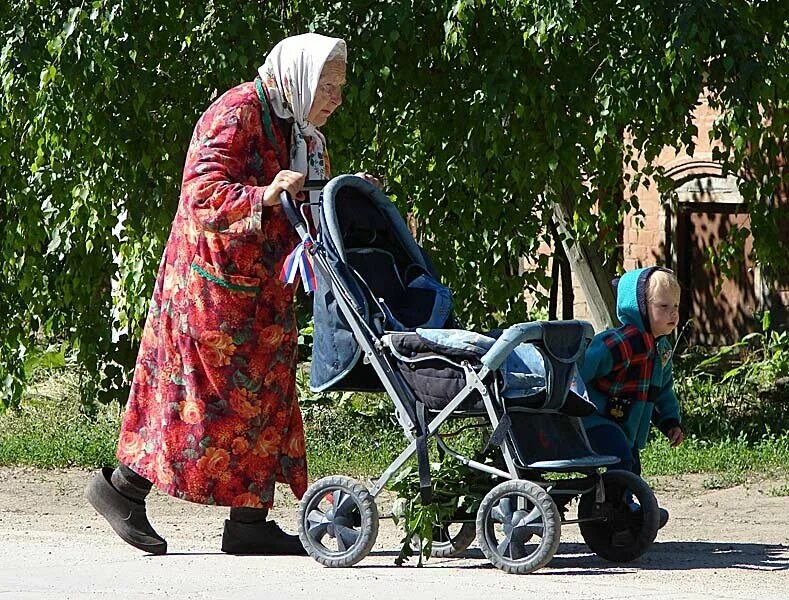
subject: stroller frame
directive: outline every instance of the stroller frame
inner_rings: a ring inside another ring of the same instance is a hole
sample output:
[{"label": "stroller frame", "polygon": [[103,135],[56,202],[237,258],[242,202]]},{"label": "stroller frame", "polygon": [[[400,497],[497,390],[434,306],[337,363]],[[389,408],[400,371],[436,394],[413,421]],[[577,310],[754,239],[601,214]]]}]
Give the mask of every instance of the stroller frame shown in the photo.
[{"label": "stroller frame", "polygon": [[[387,355],[395,350],[388,346],[389,333],[376,333],[365,319],[360,306],[344,282],[331,266],[321,243],[312,242],[307,250],[334,292],[338,307],[360,347],[364,363],[371,366],[394,405],[396,417],[409,443],[368,489],[358,482],[343,476],[326,477],[314,483],[301,501],[299,513],[299,536],[309,554],[326,566],[350,566],[363,559],[372,549],[378,529],[378,512],[374,501],[397,471],[416,454],[422,467],[423,458],[419,456],[420,444],[433,437],[440,449],[466,466],[504,480],[485,497],[477,517],[477,536],[485,554],[495,566],[512,573],[529,573],[547,564],[558,548],[561,524],[579,523],[586,540],[599,555],[612,560],[632,560],[644,552],[656,537],[658,515],[657,504],[650,489],[639,477],[627,472],[601,470],[619,461],[616,457],[595,455],[578,417],[566,417],[577,421],[576,430],[589,452],[588,456],[577,459],[519,464],[514,455],[508,433],[506,406],[492,397],[485,382],[490,378],[496,387],[496,371],[520,343],[541,343],[543,330],[540,323],[522,323],[507,328],[474,368],[468,360],[456,362],[447,357],[441,359],[463,369],[466,385],[429,420],[415,412],[418,400]],[[487,418],[494,433],[489,442],[499,446],[506,471],[464,456],[447,445],[438,431],[475,391],[481,397]],[[538,512],[543,522],[540,546],[526,558],[498,551],[496,538],[489,539],[491,512],[504,501],[517,497],[517,507],[532,506],[530,515]],[[616,548],[601,540],[601,527],[614,520],[607,494],[622,495],[623,491],[634,494],[641,506],[641,526],[635,543],[626,548]],[[452,539],[445,526],[442,539],[434,541],[433,556],[456,556],[470,544],[468,529],[458,535],[464,540]],[[286,215],[303,242],[312,241],[306,220],[286,192],[279,198]],[[577,520],[565,520],[553,497],[564,496],[570,499],[579,495],[588,499]],[[328,549],[310,535],[310,527],[318,527],[321,535],[336,536],[338,549]],[[583,477],[546,481],[540,474],[548,472],[580,473]],[[316,509],[322,498],[329,498],[331,506],[320,523],[316,525]],[[358,525],[364,531],[345,540],[339,528]],[[584,346],[595,335],[590,323],[570,322],[583,327]],[[321,190],[328,181],[307,182],[305,190]],[[429,493],[425,495],[424,480],[420,477],[424,501],[429,501]],[[524,412],[547,413],[558,411],[517,409]],[[329,514],[333,514],[334,528],[324,521]],[[547,375],[550,380],[550,361],[545,361]],[[504,434],[494,441],[500,428]],[[496,408],[504,415],[500,419]]]}]

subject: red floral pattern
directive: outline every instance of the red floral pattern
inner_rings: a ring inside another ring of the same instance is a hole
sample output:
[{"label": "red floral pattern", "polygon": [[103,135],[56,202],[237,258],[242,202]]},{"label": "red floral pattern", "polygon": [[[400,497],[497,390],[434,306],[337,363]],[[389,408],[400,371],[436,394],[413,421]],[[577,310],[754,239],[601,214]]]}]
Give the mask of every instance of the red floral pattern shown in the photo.
[{"label": "red floral pattern", "polygon": [[196,126],[187,156],[179,206],[161,263],[139,353],[117,451],[119,461],[155,483],[163,491],[188,501],[229,506],[271,507],[275,481],[289,483],[298,498],[306,491],[306,465],[302,419],[296,397],[295,378],[297,332],[291,287],[279,282],[278,274],[285,257],[298,241],[280,208],[263,207],[263,189],[287,163],[286,141],[275,125],[276,146],[264,133],[258,97],[251,82],[228,91],[205,112]]}]

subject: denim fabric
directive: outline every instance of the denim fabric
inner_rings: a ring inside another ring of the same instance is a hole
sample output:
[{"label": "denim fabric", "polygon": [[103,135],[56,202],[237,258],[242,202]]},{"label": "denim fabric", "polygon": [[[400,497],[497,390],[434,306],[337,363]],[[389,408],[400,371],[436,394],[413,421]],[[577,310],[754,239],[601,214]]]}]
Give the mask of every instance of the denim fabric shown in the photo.
[{"label": "denim fabric", "polygon": [[452,348],[482,356],[491,348],[495,341],[495,339],[485,335],[460,329],[439,329],[417,328],[416,331],[420,337],[435,344]]},{"label": "denim fabric", "polygon": [[638,447],[629,443],[621,429],[617,426],[604,424],[590,428],[586,432],[592,449],[599,454],[619,457],[620,461],[614,468],[625,470],[640,476],[641,472],[640,455]]},{"label": "denim fabric", "polygon": [[[313,391],[322,390],[345,375],[354,365],[358,359],[361,350],[348,323],[340,312],[336,299],[321,269],[316,269],[316,276],[318,287],[314,294],[313,305],[314,327],[310,386]],[[361,291],[354,289],[357,302],[364,306]],[[344,267],[336,260],[334,268],[342,273]],[[348,276],[346,281],[353,281]]]}]

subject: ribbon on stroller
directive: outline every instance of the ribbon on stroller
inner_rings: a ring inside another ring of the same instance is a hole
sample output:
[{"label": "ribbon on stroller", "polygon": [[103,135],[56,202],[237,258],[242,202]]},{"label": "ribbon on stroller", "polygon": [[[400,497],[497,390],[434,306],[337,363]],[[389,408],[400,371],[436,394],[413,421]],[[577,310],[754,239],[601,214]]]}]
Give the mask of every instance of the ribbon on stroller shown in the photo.
[{"label": "ribbon on stroller", "polygon": [[317,282],[311,252],[314,243],[309,236],[298,244],[288,256],[283,264],[280,274],[280,280],[289,284],[294,284],[300,277],[303,285],[306,292],[314,292],[317,288]]}]

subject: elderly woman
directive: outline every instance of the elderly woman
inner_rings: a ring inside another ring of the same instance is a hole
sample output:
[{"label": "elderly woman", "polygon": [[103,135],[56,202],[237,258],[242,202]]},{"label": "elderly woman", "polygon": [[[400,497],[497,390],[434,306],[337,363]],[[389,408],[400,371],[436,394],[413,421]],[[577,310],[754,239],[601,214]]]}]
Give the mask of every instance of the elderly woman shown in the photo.
[{"label": "elderly woman", "polygon": [[298,242],[278,203],[281,191],[299,197],[305,179],[328,179],[330,168],[323,135],[318,129],[341,104],[346,68],[346,47],[343,40],[307,33],[285,39],[272,49],[255,80],[230,89],[210,106],[197,123],[187,155],[179,205],[157,277],[117,449],[118,469],[105,468],[90,481],[85,497],[127,543],[152,554],[166,553],[166,541],[155,532],[146,516],[145,499],[153,484],[170,495],[192,502],[232,507],[223,534],[222,551],[237,554],[304,554],[297,536],[288,535],[266,517],[273,500],[275,482],[287,482],[299,499],[306,490],[307,478],[303,424],[294,386],[298,336],[291,287],[277,279],[283,260]]}]

